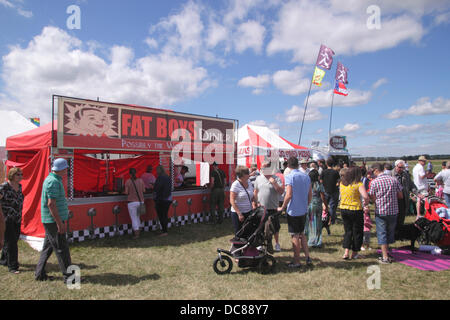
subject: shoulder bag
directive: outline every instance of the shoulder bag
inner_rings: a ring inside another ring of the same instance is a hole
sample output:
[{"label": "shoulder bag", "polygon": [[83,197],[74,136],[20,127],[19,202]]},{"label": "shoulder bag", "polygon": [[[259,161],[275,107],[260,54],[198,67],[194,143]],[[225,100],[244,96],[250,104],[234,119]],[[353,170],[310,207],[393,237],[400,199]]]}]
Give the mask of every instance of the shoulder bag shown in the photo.
[{"label": "shoulder bag", "polygon": [[239,182],[245,191],[248,197],[250,203],[250,207],[253,208],[251,199],[249,195],[249,194],[244,186],[241,182],[242,181],[236,180],[238,181],[239,181]]},{"label": "shoulder bag", "polygon": [[146,213],[146,207],[144,202],[142,201],[141,200],[137,188],[133,179],[131,179],[132,182],[136,191],[138,198],[140,203],[137,209],[137,215],[140,216],[145,215]]}]

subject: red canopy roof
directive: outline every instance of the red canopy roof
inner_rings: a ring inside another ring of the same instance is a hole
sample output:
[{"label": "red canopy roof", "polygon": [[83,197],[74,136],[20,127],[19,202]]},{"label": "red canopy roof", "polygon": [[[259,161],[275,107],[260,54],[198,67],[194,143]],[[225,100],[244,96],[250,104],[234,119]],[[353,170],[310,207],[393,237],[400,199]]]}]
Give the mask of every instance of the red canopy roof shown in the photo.
[{"label": "red canopy roof", "polygon": [[[6,148],[8,151],[19,150],[39,150],[51,146],[52,140],[52,132],[51,128],[53,123],[49,123],[43,126],[6,138]],[[56,133],[57,123],[55,120],[54,124],[55,138],[56,140]]]}]

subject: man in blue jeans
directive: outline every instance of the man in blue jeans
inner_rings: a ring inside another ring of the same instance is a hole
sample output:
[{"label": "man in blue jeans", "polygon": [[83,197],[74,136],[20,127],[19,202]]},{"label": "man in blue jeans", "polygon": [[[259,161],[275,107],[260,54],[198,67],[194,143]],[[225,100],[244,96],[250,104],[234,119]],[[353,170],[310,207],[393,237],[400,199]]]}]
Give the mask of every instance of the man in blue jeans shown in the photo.
[{"label": "man in blue jeans", "polygon": [[336,213],[339,200],[339,181],[340,177],[338,172],[333,169],[334,162],[332,158],[328,158],[326,162],[327,166],[327,169],[323,170],[321,177],[322,183],[324,187],[325,191],[324,195],[329,207],[329,211],[331,218],[331,223],[335,224],[337,213]]},{"label": "man in blue jeans", "polygon": [[388,255],[389,245],[395,242],[395,230],[399,211],[398,204],[398,199],[402,199],[403,197],[402,187],[396,178],[384,173],[384,167],[379,163],[375,163],[371,167],[376,178],[371,182],[368,194],[375,202],[375,212],[376,228],[378,243],[381,247],[382,253],[382,257],[379,258],[379,262],[383,264],[388,264],[392,262]]}]

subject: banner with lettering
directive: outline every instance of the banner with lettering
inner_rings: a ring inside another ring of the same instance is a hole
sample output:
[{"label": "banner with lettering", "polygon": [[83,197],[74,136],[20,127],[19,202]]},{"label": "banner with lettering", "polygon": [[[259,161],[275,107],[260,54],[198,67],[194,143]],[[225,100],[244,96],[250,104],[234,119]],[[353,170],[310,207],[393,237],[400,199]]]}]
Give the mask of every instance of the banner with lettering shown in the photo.
[{"label": "banner with lettering", "polygon": [[235,120],[209,117],[175,112],[167,110],[101,102],[71,98],[59,97],[58,110],[58,148],[105,150],[146,151],[172,151],[175,146],[184,146],[194,153],[203,151],[208,148],[219,153],[234,153],[234,142]]}]

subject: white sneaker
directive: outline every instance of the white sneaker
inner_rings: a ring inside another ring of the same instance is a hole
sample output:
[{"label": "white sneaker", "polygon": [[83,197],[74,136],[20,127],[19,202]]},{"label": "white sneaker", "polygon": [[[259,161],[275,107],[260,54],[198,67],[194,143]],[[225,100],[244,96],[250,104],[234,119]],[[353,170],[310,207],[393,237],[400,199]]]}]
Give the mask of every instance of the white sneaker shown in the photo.
[{"label": "white sneaker", "polygon": [[280,244],[276,244],[275,247],[275,251],[277,252],[281,252],[281,249]]}]

